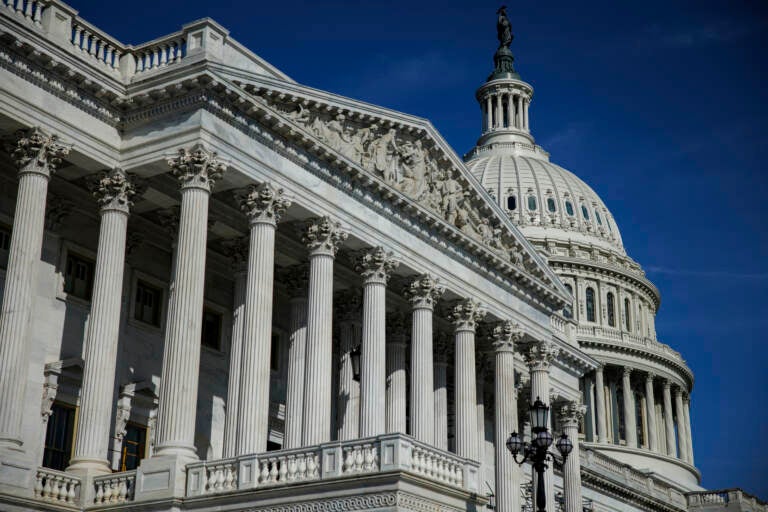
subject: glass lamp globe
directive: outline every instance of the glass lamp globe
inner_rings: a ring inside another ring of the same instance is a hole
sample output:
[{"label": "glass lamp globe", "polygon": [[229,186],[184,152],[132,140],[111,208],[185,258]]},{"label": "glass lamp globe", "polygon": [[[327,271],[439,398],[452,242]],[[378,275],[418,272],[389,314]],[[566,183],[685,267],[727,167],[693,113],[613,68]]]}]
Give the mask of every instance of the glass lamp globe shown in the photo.
[{"label": "glass lamp globe", "polygon": [[548,421],[549,407],[542,402],[538,396],[530,408],[530,413],[532,429],[535,432],[546,430],[548,426]]},{"label": "glass lamp globe", "polygon": [[556,444],[557,449],[564,458],[569,455],[573,449],[573,444],[566,434],[563,433],[557,441]]},{"label": "glass lamp globe", "polygon": [[549,431],[545,429],[538,432],[534,438],[533,442],[538,449],[545,450],[552,444],[553,440],[553,436]]},{"label": "glass lamp globe", "polygon": [[513,432],[510,436],[506,442],[506,446],[512,455],[518,455],[523,448],[524,444],[523,439],[519,436],[517,432]]}]

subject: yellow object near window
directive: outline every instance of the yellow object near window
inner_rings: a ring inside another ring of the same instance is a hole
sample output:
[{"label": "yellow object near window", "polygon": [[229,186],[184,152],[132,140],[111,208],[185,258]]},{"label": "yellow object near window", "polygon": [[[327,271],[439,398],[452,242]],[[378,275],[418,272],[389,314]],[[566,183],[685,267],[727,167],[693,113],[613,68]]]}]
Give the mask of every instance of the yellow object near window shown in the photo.
[{"label": "yellow object near window", "polygon": [[119,471],[127,471],[136,469],[146,453],[147,428],[141,425],[129,422],[126,427],[126,433],[123,439],[121,455]]}]

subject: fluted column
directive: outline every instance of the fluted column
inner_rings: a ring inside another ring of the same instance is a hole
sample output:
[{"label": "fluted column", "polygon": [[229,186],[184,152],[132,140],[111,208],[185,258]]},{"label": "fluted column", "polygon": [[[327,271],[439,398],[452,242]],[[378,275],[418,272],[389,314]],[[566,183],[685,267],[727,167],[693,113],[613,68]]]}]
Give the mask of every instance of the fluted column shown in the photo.
[{"label": "fluted column", "polygon": [[360,414],[360,397],[361,385],[360,380],[354,380],[351,353],[360,348],[361,338],[361,310],[362,300],[358,289],[341,291],[336,298],[336,310],[339,327],[339,363],[338,367],[337,436],[339,440],[349,440],[359,438]]},{"label": "fluted column", "polygon": [[678,448],[679,458],[684,461],[688,462],[687,432],[683,409],[682,388],[677,387],[675,391],[675,407],[677,423],[678,443]]},{"label": "fluted column", "polygon": [[529,109],[530,101],[529,99],[525,99],[523,103],[523,121],[524,129],[529,132]]},{"label": "fluted column", "polygon": [[476,425],[477,459],[480,464],[480,475],[484,474],[486,462],[485,457],[485,384],[487,368],[487,361],[485,355],[481,353],[476,356]]},{"label": "fluted column", "polygon": [[387,322],[388,328],[386,363],[387,369],[386,408],[386,433],[407,433],[406,412],[407,401],[406,340],[406,321],[401,311],[395,311],[389,315]]},{"label": "fluted column", "polygon": [[234,276],[234,286],[232,320],[232,331],[230,347],[230,357],[225,421],[223,441],[223,457],[227,458],[237,456],[237,433],[239,402],[244,314],[247,277],[248,238],[241,238],[235,240],[227,249],[232,265]]},{"label": "fluted column", "polygon": [[108,173],[104,173],[94,188],[94,195],[99,202],[101,219],[92,293],[91,309],[84,345],[84,364],[80,408],[77,418],[76,436],[74,452],[68,471],[83,473],[106,474],[111,472],[108,456],[120,320],[127,228],[130,207],[135,190],[124,171],[116,169]]},{"label": "fluted column", "polygon": [[158,424],[154,456],[172,455],[196,459],[194,439],[199,371],[206,250],[208,209],[210,192],[214,183],[224,172],[226,165],[218,160],[215,154],[198,145],[191,150],[181,149],[176,157],[169,158],[168,163],[181,184],[181,206],[174,278],[175,291],[169,304],[158,409]]},{"label": "fluted column", "polygon": [[523,129],[523,100],[522,95],[517,95],[516,98],[516,127],[519,129]]},{"label": "fluted column", "polygon": [[683,409],[686,429],[688,456],[687,461],[692,465],[694,465],[694,460],[692,444],[692,435],[690,415],[690,397],[685,395],[684,400],[684,405]]},{"label": "fluted column", "polygon": [[502,95],[499,93],[495,95],[496,111],[496,128],[503,128],[503,116],[502,99]]},{"label": "fluted column", "polygon": [[376,247],[362,255],[357,262],[356,269],[363,277],[363,312],[361,354],[360,437],[372,437],[386,432],[386,417],[382,413],[386,407],[386,339],[385,335],[386,323],[386,304],[385,295],[387,282],[392,272],[399,264],[383,247]]},{"label": "fluted column", "polygon": [[492,95],[488,95],[486,98],[486,122],[485,131],[491,131],[493,127]]},{"label": "fluted column", "polygon": [[636,411],[634,396],[631,385],[631,375],[632,369],[624,366],[622,376],[622,385],[624,408],[625,439],[627,447],[637,448],[637,434]]},{"label": "fluted column", "polygon": [[514,122],[514,95],[510,93],[507,96],[507,117],[508,123],[507,128],[513,128],[515,123]]},{"label": "fluted column", "polygon": [[607,443],[608,441],[607,433],[606,410],[606,403],[603,366],[601,366],[595,369],[595,392],[596,412],[597,434],[599,443]]},{"label": "fluted column", "polygon": [[563,434],[567,435],[573,445],[573,449],[570,455],[566,457],[563,466],[563,478],[564,512],[582,512],[581,479],[580,469],[579,440],[578,435],[579,425],[583,418],[586,411],[585,406],[575,402],[569,402],[559,410],[559,419],[563,430]]},{"label": "fluted column", "polygon": [[671,384],[669,380],[665,380],[663,384],[663,394],[664,416],[666,431],[666,436],[667,454],[672,457],[676,457],[676,446],[675,437],[671,396]]},{"label": "fluted column", "polygon": [[303,237],[304,243],[308,246],[310,263],[307,312],[307,340],[303,424],[303,445],[308,446],[329,441],[331,437],[331,400],[333,284],[333,267],[335,256],[339,246],[348,236],[339,223],[327,217],[323,217],[309,222]]},{"label": "fluted column", "polygon": [[448,404],[447,381],[448,363],[449,343],[441,334],[435,346],[434,355],[434,391],[435,423],[434,446],[443,450],[448,450]]},{"label": "fluted column", "polygon": [[645,384],[646,406],[646,413],[648,426],[649,446],[651,451],[658,452],[659,450],[659,445],[657,437],[656,417],[656,413],[654,391],[654,381],[655,375],[652,373],[647,373]]},{"label": "fluted column", "polygon": [[410,434],[418,440],[430,444],[434,444],[434,397],[433,388],[434,384],[433,365],[433,313],[435,302],[444,294],[444,289],[435,278],[428,274],[424,274],[411,283],[405,292],[413,306],[412,321],[411,354],[410,419],[411,423]]},{"label": "fluted column", "polygon": [[481,309],[479,304],[473,300],[468,299],[460,302],[454,306],[451,317],[455,327],[455,376],[456,430],[456,454],[462,457],[478,461],[477,421],[476,402],[475,341],[475,333],[476,325],[485,315],[485,311]]},{"label": "fluted column", "polygon": [[520,479],[516,465],[506,447],[506,441],[510,434],[518,431],[517,391],[515,387],[514,358],[515,344],[522,340],[523,334],[519,326],[510,321],[505,321],[494,326],[493,334],[494,362],[495,369],[494,378],[494,404],[495,416],[494,427],[496,498],[497,509],[501,512],[520,511],[519,497]]},{"label": "fluted column", "polygon": [[69,147],[58,143],[57,136],[50,136],[36,128],[31,130],[18,132],[16,146],[11,156],[18,169],[18,188],[0,318],[0,448],[6,447],[17,448],[22,445],[21,433],[27,375],[29,365],[27,336],[32,303],[32,291],[35,279],[35,266],[41,255],[45,218],[47,189],[50,176],[69,152]]},{"label": "fluted column", "polygon": [[286,286],[291,297],[290,302],[290,333],[288,357],[284,449],[302,447],[302,424],[306,345],[307,299],[308,265],[304,263],[285,268],[281,272],[280,279]]},{"label": "fluted column", "polygon": [[[550,405],[550,369],[552,363],[556,358],[560,350],[553,343],[546,341],[539,341],[531,344],[524,353],[525,358],[529,368],[531,387],[531,403],[538,399],[542,401],[545,405]],[[554,492],[553,469],[551,464],[548,464],[544,475],[546,503],[554,503]],[[550,414],[548,427],[551,432],[551,416]],[[534,489],[536,485],[536,479],[534,476]]]},{"label": "fluted column", "polygon": [[265,452],[267,443],[269,412],[270,364],[273,300],[275,233],[279,219],[291,203],[284,195],[284,191],[268,183],[249,186],[247,195],[241,199],[241,208],[248,218],[250,225],[250,239],[247,280],[240,383],[237,455]]}]

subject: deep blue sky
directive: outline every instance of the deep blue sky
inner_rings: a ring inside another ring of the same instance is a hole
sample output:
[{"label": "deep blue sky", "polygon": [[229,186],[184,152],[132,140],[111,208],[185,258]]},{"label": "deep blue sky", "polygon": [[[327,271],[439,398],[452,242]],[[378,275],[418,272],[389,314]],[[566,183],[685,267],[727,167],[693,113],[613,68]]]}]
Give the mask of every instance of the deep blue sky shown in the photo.
[{"label": "deep blue sky", "polygon": [[[662,307],[656,323],[660,339],[681,352],[696,375],[692,407],[695,459],[707,488],[739,486],[768,500],[768,458],[763,443],[768,436],[768,313],[765,307],[768,293],[768,238],[765,231],[768,191],[764,161],[768,159],[764,119],[768,114],[765,88],[768,11],[764,2],[713,1],[577,2],[570,1],[508,3],[515,39],[512,45],[519,73],[536,88],[530,124],[537,141],[551,152],[553,161],[575,172],[597,191],[618,220],[629,255],[642,264],[662,294]],[[170,0],[149,3],[70,0],[84,18],[126,43],[139,43],[176,30],[183,24],[208,15],[229,29],[233,37],[301,83],[429,118],[460,155],[471,148],[479,134],[480,117],[473,93],[492,69],[497,1],[277,2]]]}]

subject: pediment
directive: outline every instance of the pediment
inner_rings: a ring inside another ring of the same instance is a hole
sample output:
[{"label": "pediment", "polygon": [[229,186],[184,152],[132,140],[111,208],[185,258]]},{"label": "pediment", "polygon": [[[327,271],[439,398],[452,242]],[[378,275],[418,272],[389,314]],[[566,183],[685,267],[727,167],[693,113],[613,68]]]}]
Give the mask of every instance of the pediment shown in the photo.
[{"label": "pediment", "polygon": [[506,277],[545,296],[550,307],[560,308],[569,295],[552,271],[466,168],[461,160],[427,120],[338,97],[292,84],[267,84],[263,82],[235,81],[237,85],[271,111],[269,123],[283,135],[299,140],[301,146],[347,171],[354,171],[358,183],[373,188],[399,203],[404,210],[425,220],[430,226],[439,228],[450,241],[466,246],[472,253],[483,256]]}]

